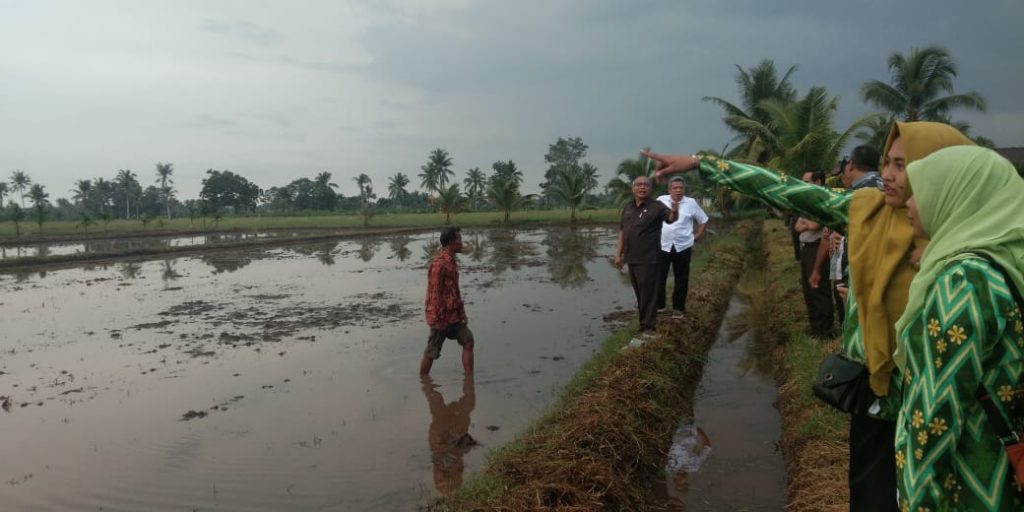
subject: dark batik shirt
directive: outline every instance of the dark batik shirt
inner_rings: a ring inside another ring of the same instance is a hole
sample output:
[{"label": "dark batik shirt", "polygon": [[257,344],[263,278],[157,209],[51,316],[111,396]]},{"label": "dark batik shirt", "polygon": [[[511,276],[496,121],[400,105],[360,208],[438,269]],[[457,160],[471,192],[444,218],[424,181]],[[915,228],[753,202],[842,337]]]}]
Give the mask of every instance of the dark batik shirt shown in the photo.
[{"label": "dark batik shirt", "polygon": [[639,207],[634,199],[630,199],[623,209],[620,225],[620,229],[623,233],[624,253],[624,261],[628,264],[656,264],[660,249],[662,224],[669,221],[671,210],[661,202],[649,197]]},{"label": "dark batik shirt", "polygon": [[454,324],[467,322],[467,319],[459,288],[459,278],[457,264],[454,253],[442,247],[433,259],[428,269],[428,283],[425,304],[425,313],[426,321],[432,328],[443,329]]}]

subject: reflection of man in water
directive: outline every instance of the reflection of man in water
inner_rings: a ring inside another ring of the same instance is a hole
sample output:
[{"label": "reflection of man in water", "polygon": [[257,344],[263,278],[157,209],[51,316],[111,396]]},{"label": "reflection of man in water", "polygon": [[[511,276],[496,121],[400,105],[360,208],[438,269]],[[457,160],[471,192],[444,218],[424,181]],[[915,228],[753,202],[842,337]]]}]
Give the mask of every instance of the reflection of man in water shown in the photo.
[{"label": "reflection of man in water", "polygon": [[441,247],[431,262],[428,271],[428,283],[425,304],[425,316],[430,329],[427,347],[421,360],[420,375],[428,375],[434,360],[440,357],[441,348],[445,339],[456,339],[462,347],[462,364],[466,375],[472,375],[474,338],[467,326],[467,318],[459,287],[459,278],[456,254],[462,252],[463,246],[459,227],[449,227],[442,230],[440,237]]},{"label": "reflection of man in water", "polygon": [[443,495],[447,496],[462,484],[464,466],[463,457],[477,443],[468,433],[470,422],[470,416],[475,406],[475,393],[473,377],[467,374],[463,381],[462,398],[447,405],[437,387],[429,377],[423,377],[422,388],[427,400],[431,415],[431,422],[428,432],[428,439],[433,467],[433,475],[436,488]]}]

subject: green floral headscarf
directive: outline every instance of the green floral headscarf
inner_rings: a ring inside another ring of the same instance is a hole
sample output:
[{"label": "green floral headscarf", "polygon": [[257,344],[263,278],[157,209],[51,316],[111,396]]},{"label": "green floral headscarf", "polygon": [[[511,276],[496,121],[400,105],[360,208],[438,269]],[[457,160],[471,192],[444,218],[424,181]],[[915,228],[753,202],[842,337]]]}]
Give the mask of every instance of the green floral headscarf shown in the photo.
[{"label": "green floral headscarf", "polygon": [[[896,324],[896,332],[902,334],[923,308],[927,293],[937,275],[953,257],[966,252],[986,255],[1001,265],[1018,289],[1024,291],[1024,183],[1011,163],[992,150],[974,146],[957,146],[943,149],[909,165],[907,171],[920,218],[930,241],[922,257],[919,271],[912,281],[906,309]],[[898,334],[895,361],[902,369],[905,361],[905,349]]]}]

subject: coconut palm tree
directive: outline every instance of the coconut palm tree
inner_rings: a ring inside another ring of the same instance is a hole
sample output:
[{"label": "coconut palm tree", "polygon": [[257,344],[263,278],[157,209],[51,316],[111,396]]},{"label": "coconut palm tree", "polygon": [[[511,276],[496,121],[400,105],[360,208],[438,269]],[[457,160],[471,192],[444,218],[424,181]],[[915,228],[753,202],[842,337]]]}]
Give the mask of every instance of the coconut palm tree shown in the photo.
[{"label": "coconut palm tree", "polygon": [[894,121],[895,121],[895,116],[891,114],[887,116],[885,115],[877,116],[858,130],[854,137],[867,145],[877,149],[880,152],[885,143],[886,139]]},{"label": "coconut palm tree", "polygon": [[785,103],[777,100],[766,100],[761,105],[769,119],[767,123],[750,120],[739,123],[742,127],[758,135],[768,156],[767,165],[797,176],[808,170],[818,170],[831,168],[843,146],[858,131],[884,114],[867,114],[857,119],[841,134],[833,130],[832,121],[838,105],[838,98],[830,96],[824,87],[812,87],[804,98],[798,101]]},{"label": "coconut palm tree", "polygon": [[483,194],[486,187],[486,175],[478,168],[472,168],[467,171],[467,176],[464,180],[466,195],[472,202],[474,210],[479,208],[479,201],[483,198]]},{"label": "coconut palm tree", "polygon": [[763,163],[765,157],[759,134],[746,128],[750,122],[764,124],[768,122],[768,115],[761,105],[764,100],[773,100],[783,103],[792,102],[796,97],[796,92],[789,79],[798,67],[792,66],[779,78],[773,60],[765,59],[747,71],[736,64],[737,71],[736,82],[739,89],[740,101],[739,106],[719,97],[709,96],[702,99],[720,106],[725,110],[726,116],[723,120],[728,127],[737,134],[734,140],[740,143],[733,152],[732,156]]},{"label": "coconut palm tree", "polygon": [[861,88],[861,95],[865,102],[891,113],[905,121],[934,121],[947,122],[950,111],[955,108],[963,108],[985,111],[986,103],[983,97],[975,92],[954,94],[953,79],[957,77],[957,68],[947,49],[934,45],[923,48],[912,48],[907,56],[895,51],[889,58],[888,66],[891,76],[889,84],[876,80],[865,83]]},{"label": "coconut palm tree", "polygon": [[19,170],[17,170],[12,173],[11,180],[11,186],[12,190],[19,193],[21,197],[21,205],[23,209],[25,205],[25,194],[32,182],[31,178],[24,172]]},{"label": "coconut palm tree", "polygon": [[76,204],[86,211],[90,211],[89,203],[93,193],[93,185],[91,180],[87,179],[80,179],[75,182],[75,187],[71,189],[72,197]]},{"label": "coconut palm tree", "polygon": [[115,181],[124,197],[125,201],[125,219],[130,218],[130,209],[131,199],[139,185],[136,174],[130,170],[124,169],[119,170]]},{"label": "coconut palm tree", "polygon": [[524,177],[522,172],[512,160],[506,161],[498,161],[492,164],[492,168],[494,172],[491,178],[513,182],[516,187],[518,187],[523,183]]},{"label": "coconut palm tree", "polygon": [[450,224],[451,216],[465,210],[468,205],[468,201],[466,197],[461,194],[458,184],[453,184],[439,190],[436,200],[436,204],[439,212],[445,214],[445,225]]},{"label": "coconut palm tree", "polygon": [[405,199],[408,195],[408,191],[404,188],[410,183],[408,176],[403,173],[399,172],[389,178],[388,191],[389,197],[400,209],[404,204]]},{"label": "coconut palm tree", "polygon": [[524,195],[520,193],[518,184],[515,180],[501,179],[492,176],[489,182],[486,192],[486,196],[496,209],[504,212],[504,222],[509,223],[511,212],[517,210],[525,208],[532,204],[536,196],[533,194]]},{"label": "coconut palm tree", "polygon": [[2,209],[5,196],[9,194],[10,190],[6,182],[0,182],[0,209]]},{"label": "coconut palm tree", "polygon": [[28,194],[33,204],[33,215],[38,225],[39,233],[42,234],[42,227],[48,215],[49,201],[48,202],[49,193],[45,192],[44,187],[38,183],[31,186]]},{"label": "coconut palm tree", "polygon": [[451,170],[452,164],[452,160],[448,152],[441,148],[437,148],[430,153],[427,163],[421,167],[422,173],[418,175],[421,179],[421,188],[425,189],[428,193],[433,192],[438,192],[445,187],[455,172]]},{"label": "coconut palm tree", "polygon": [[589,190],[587,186],[588,182],[588,177],[581,168],[573,168],[572,167],[559,169],[549,187],[548,191],[551,195],[567,204],[570,209],[570,224],[575,225],[577,220],[576,211],[582,203]]},{"label": "coconut palm tree", "polygon": [[166,164],[157,162],[156,169],[157,177],[156,182],[160,184],[161,195],[163,196],[165,204],[167,218],[171,219],[170,210],[170,202],[173,196],[174,190],[168,185],[173,183],[171,176],[173,173],[173,164],[169,163]]},{"label": "coconut palm tree", "polygon": [[358,176],[353,178],[359,189],[359,194],[361,205],[361,213],[364,218],[364,227],[368,226],[369,218],[373,216],[373,205],[372,201],[377,197],[372,188],[372,181],[370,177],[363,172]]}]

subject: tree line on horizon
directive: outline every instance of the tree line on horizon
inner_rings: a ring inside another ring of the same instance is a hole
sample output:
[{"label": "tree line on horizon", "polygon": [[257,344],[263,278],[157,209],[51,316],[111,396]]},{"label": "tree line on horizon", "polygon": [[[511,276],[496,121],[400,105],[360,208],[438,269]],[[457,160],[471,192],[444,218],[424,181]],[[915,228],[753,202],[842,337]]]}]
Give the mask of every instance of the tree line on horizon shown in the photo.
[{"label": "tree line on horizon", "polygon": [[[61,198],[51,205],[48,192],[20,169],[13,172],[8,182],[0,182],[0,221],[15,221],[16,227],[29,218],[41,227],[47,219],[79,220],[85,229],[98,220],[138,219],[144,222],[161,217],[219,217],[225,214],[295,214],[325,212],[360,213],[366,226],[376,212],[439,212],[449,223],[452,216],[464,211],[500,211],[506,223],[514,211],[533,208],[567,209],[574,224],[579,208],[620,206],[630,196],[634,178],[653,175],[653,164],[645,159],[623,159],[601,191],[598,169],[585,160],[588,147],[579,137],[558,138],[545,155],[546,168],[540,194],[522,194],[523,173],[513,160],[495,161],[488,173],[478,168],[468,169],[461,183],[456,180],[452,155],[441,147],[432,150],[418,172],[419,190],[409,190],[413,178],[400,171],[388,178],[387,195],[378,198],[369,175],[362,173],[353,178],[360,192],[350,197],[339,194],[331,172],[296,179],[285,185],[262,189],[241,175],[227,170],[207,170],[198,199],[179,200],[173,185],[173,163],[156,163],[153,182],[144,188],[135,172],[121,168],[113,178],[77,179],[69,199]],[[889,81],[869,80],[860,89],[861,100],[878,110],[862,115],[840,132],[833,125],[839,99],[822,86],[813,86],[801,97],[790,80],[798,67],[793,65],[780,75],[773,60],[765,59],[748,70],[736,65],[739,102],[711,95],[702,99],[724,109],[723,121],[735,136],[721,149],[704,152],[774,168],[796,175],[811,169],[830,170],[852,138],[880,149],[893,120],[947,122],[970,136],[970,125],[952,118],[953,109],[986,110],[986,100],[977,92],[955,93],[953,82],[958,70],[949,52],[938,45],[911,49],[907,56],[895,51],[888,59]],[[689,195],[708,198],[725,216],[743,200],[723,187],[711,186],[688,174]],[[992,140],[975,135],[976,142],[992,148]]]}]

